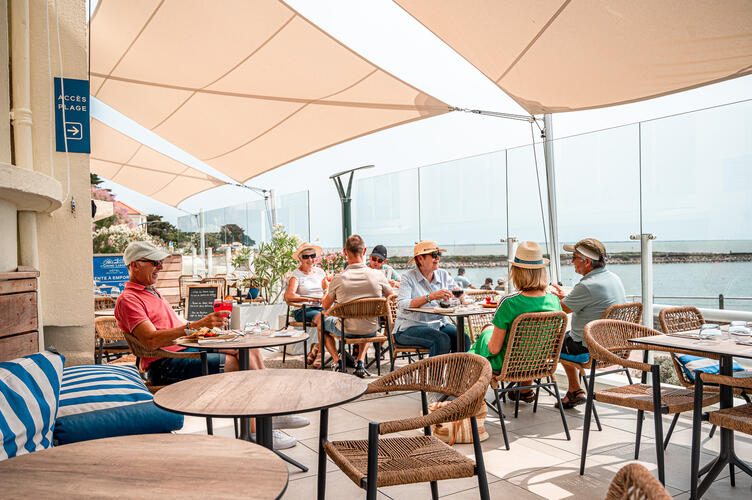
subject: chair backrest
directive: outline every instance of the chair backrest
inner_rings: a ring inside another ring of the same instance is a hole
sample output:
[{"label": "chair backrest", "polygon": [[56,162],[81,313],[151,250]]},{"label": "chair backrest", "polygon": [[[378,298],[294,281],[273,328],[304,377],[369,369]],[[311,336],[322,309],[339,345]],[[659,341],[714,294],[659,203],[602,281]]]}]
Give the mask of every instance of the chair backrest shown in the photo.
[{"label": "chair backrest", "polygon": [[605,500],[670,500],[672,497],[665,489],[658,479],[654,476],[643,466],[637,463],[633,463],[625,466],[618,472],[612,481],[606,495]]},{"label": "chair backrest", "polygon": [[108,296],[95,296],[94,300],[95,310],[101,310],[113,308],[115,306],[116,300],[115,298]]},{"label": "chair backrest", "polygon": [[127,342],[132,353],[139,358],[147,358],[164,357],[164,352],[160,350],[154,350],[150,349],[143,344],[132,334],[121,330],[123,336]]},{"label": "chair backrest", "polygon": [[192,284],[196,284],[200,281],[192,275],[181,275],[179,278],[179,288],[180,298],[183,299],[188,296],[188,286]]},{"label": "chair backrest", "polygon": [[492,311],[487,314],[473,315],[468,316],[467,320],[469,327],[470,332],[470,336],[473,342],[477,339],[477,337],[487,325],[491,324],[493,320],[494,314]]},{"label": "chair backrest", "polygon": [[498,379],[511,382],[528,380],[551,376],[556,369],[566,329],[567,317],[563,311],[551,311],[549,312],[525,313],[515,318],[509,331],[505,358]]},{"label": "chair backrest", "polygon": [[629,302],[631,303],[614,304],[608,307],[604,313],[601,319],[611,319],[625,321],[633,323],[640,324],[642,315],[643,307],[642,302]]},{"label": "chair backrest", "polygon": [[696,307],[688,306],[667,308],[660,311],[659,316],[659,320],[663,333],[673,333],[690,330],[699,329],[704,322],[703,316]]},{"label": "chair backrest", "polygon": [[326,312],[326,316],[348,319],[361,319],[379,317],[383,317],[388,318],[390,313],[386,298],[367,298],[359,299],[348,302],[335,305]]},{"label": "chair backrest", "polygon": [[206,284],[219,285],[219,298],[224,298],[227,293],[227,280],[223,277],[209,277],[201,279],[200,284]]},{"label": "chair backrest", "polygon": [[490,290],[465,290],[465,295],[471,298],[477,302],[484,302],[486,298],[490,296],[492,299],[496,300],[498,295],[500,295],[500,291]]},{"label": "chair backrest", "polygon": [[649,371],[651,366],[644,363],[629,360],[629,353],[633,350],[647,350],[668,351],[669,349],[653,346],[647,348],[643,345],[631,343],[629,339],[660,335],[661,333],[648,327],[633,323],[618,320],[606,319],[592,321],[585,325],[584,332],[586,341],[591,357],[598,362],[597,367],[609,366],[616,364],[627,367],[631,367],[642,370]]},{"label": "chair backrest", "polygon": [[123,332],[120,330],[114,317],[100,317],[95,319],[95,339],[102,339],[107,342],[114,341],[124,340]]}]

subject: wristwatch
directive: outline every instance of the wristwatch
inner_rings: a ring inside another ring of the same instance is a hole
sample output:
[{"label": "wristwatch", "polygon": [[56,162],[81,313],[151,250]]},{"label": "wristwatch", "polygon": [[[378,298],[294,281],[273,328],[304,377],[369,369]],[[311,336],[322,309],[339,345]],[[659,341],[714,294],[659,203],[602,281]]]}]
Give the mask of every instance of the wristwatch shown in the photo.
[{"label": "wristwatch", "polygon": [[430,295],[431,294],[427,294],[425,297],[426,303],[427,303],[431,302]]}]

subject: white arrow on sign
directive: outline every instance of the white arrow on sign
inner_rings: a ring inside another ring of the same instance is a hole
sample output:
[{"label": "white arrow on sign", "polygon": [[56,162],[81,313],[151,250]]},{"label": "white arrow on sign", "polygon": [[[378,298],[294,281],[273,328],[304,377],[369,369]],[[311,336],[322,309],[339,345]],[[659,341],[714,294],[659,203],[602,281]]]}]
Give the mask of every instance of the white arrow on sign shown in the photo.
[{"label": "white arrow on sign", "polygon": [[75,136],[80,134],[80,130],[77,126],[73,125],[69,125],[69,128],[67,128],[67,131],[70,135]]},{"label": "white arrow on sign", "polygon": [[82,140],[82,134],[83,128],[81,123],[77,122],[65,122],[65,134],[67,140]]}]

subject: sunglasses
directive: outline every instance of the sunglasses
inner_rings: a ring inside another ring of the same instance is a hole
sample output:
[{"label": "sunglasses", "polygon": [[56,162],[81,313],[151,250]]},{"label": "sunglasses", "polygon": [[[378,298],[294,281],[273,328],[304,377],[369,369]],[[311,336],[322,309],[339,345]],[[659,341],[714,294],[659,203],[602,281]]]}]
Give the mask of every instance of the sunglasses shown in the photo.
[{"label": "sunglasses", "polygon": [[313,254],[301,255],[301,259],[314,259],[316,258],[316,254],[315,253]]},{"label": "sunglasses", "polygon": [[155,267],[162,265],[163,261],[164,260],[157,260],[143,259],[139,259],[138,262],[145,262],[150,263]]},{"label": "sunglasses", "polygon": [[442,253],[440,252],[433,252],[429,254],[427,255],[429,255],[434,259],[440,258],[442,255]]},{"label": "sunglasses", "polygon": [[371,258],[371,260],[376,262],[381,263],[385,261],[386,260],[372,255]]}]

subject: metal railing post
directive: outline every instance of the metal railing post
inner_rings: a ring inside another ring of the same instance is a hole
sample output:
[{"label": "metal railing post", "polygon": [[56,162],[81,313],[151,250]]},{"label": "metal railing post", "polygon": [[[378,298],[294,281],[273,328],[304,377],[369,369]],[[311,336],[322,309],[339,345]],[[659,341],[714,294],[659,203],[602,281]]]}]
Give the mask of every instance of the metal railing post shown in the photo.
[{"label": "metal railing post", "polygon": [[725,301],[724,295],[723,294],[719,294],[718,299],[719,305],[719,309],[724,309]]},{"label": "metal railing post", "polygon": [[641,240],[641,288],[642,294],[641,298],[643,306],[643,316],[642,321],[643,325],[653,328],[653,282],[652,241],[656,238],[653,234],[643,233],[639,235],[631,235],[630,240]]},{"label": "metal railing post", "polygon": [[[516,252],[516,250],[518,239],[514,237],[509,237],[500,241],[507,243],[507,261],[513,258]],[[514,291],[514,286],[510,279],[510,271],[511,267],[509,263],[507,263],[507,278],[505,282],[505,295],[508,295]]]}]

